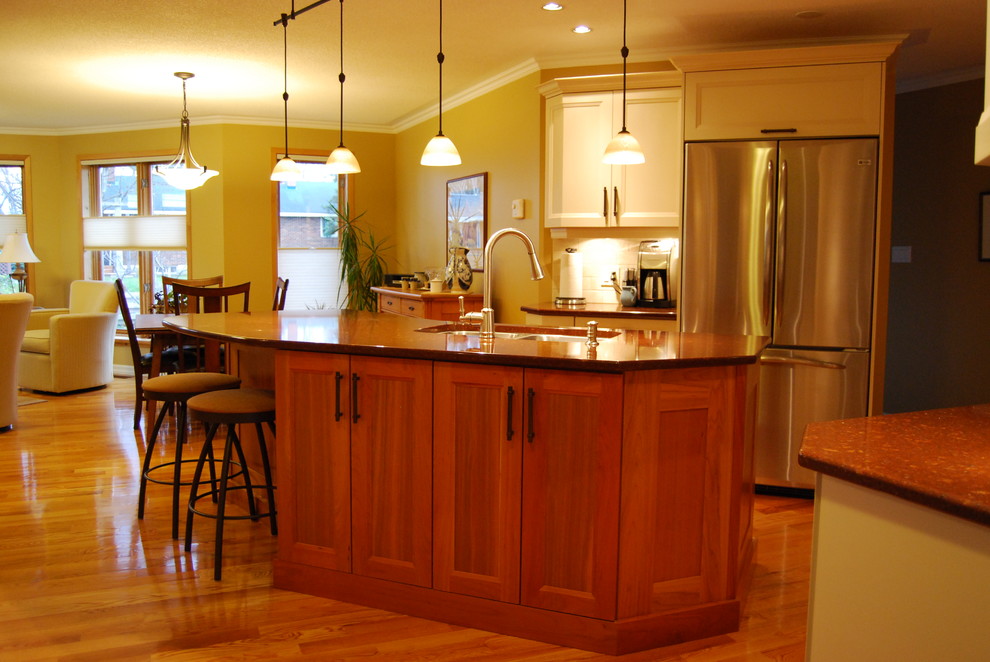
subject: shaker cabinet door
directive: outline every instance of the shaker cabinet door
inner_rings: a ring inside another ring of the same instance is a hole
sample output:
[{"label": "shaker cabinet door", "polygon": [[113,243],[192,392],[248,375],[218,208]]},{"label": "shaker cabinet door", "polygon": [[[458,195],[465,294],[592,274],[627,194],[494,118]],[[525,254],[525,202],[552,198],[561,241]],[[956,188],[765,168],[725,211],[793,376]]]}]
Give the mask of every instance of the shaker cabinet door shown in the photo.
[{"label": "shaker cabinet door", "polygon": [[434,482],[433,505],[434,549],[434,588],[512,603],[519,602],[520,516],[522,447],[525,442],[522,426],[523,368],[438,362],[434,366]]},{"label": "shaker cabinet door", "polygon": [[278,438],[276,446],[278,496],[278,511],[280,523],[279,556],[284,560],[347,572],[351,570],[351,516],[349,391],[346,386],[350,370],[349,357],[342,355],[287,351],[276,353]]}]

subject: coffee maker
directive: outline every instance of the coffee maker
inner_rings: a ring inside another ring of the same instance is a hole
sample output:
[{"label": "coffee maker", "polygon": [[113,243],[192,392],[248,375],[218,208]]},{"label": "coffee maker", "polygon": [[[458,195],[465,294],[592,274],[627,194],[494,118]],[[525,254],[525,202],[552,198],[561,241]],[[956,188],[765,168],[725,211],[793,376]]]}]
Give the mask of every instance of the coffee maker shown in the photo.
[{"label": "coffee maker", "polygon": [[673,266],[673,255],[675,248],[675,242],[668,240],[649,240],[640,242],[638,261],[638,307],[671,308],[676,305],[671,290],[671,277]]}]

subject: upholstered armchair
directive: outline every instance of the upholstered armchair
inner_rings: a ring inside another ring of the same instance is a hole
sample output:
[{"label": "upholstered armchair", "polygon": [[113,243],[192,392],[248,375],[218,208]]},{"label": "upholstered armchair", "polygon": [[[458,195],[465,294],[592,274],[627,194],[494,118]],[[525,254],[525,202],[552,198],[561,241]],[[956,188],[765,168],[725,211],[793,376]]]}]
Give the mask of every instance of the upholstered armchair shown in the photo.
[{"label": "upholstered armchair", "polygon": [[16,423],[17,413],[17,367],[19,350],[33,303],[33,296],[26,293],[0,295],[0,431],[8,430]]},{"label": "upholstered armchair", "polygon": [[19,360],[19,383],[22,388],[59,393],[103,386],[113,381],[113,351],[117,314],[117,297],[114,284],[110,282],[81,280],[70,283],[69,308],[43,309],[33,311],[23,338]]}]

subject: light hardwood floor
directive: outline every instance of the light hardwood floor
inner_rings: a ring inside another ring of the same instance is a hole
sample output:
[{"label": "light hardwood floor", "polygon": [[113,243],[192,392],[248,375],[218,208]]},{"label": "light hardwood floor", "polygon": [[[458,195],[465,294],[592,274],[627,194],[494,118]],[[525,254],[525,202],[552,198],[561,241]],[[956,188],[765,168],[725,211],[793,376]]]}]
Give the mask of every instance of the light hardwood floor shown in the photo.
[{"label": "light hardwood floor", "polygon": [[[170,540],[169,487],[151,485],[145,521],[135,519],[139,464],[144,446],[142,434],[132,430],[133,382],[123,378],[105,390],[60,397],[42,396],[44,403],[20,407],[17,428],[0,436],[0,660],[266,660],[287,658],[322,660],[583,660],[798,661],[803,659],[810,559],[812,502],[778,497],[757,497],[756,523],[758,541],[754,579],[739,633],[615,658],[410,617],[275,589],[271,585],[271,560],[276,548],[265,522],[232,521],[225,531],[223,582],[213,582],[212,530],[199,519],[192,553],[185,553],[180,542]],[[201,444],[203,430],[196,428],[193,437],[194,448]]]}]

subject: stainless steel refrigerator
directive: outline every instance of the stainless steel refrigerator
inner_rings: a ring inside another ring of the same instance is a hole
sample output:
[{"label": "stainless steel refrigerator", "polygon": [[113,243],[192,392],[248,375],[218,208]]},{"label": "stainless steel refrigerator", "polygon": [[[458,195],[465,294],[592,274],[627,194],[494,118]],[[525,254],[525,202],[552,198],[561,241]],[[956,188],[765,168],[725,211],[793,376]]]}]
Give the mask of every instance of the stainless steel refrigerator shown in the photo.
[{"label": "stainless steel refrigerator", "polygon": [[685,212],[681,247],[682,289],[679,315],[682,331],[764,335],[772,339],[761,360],[759,408],[755,452],[756,484],[788,488],[813,488],[814,474],[796,464],[804,427],[810,422],[866,415],[868,396],[878,147],[876,138],[690,143],[685,146]]}]

